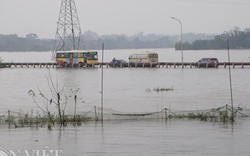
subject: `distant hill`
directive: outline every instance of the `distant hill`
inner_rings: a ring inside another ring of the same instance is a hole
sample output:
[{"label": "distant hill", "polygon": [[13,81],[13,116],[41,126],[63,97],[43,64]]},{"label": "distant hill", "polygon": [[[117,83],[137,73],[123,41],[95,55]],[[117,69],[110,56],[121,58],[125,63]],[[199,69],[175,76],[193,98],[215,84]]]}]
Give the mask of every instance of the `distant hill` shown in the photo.
[{"label": "distant hill", "polygon": [[[142,32],[131,36],[127,36],[122,34],[101,35],[101,36],[96,33],[91,31],[87,31],[81,36],[82,40],[81,48],[92,49],[101,49],[102,43],[105,43],[105,49],[131,49],[154,48],[173,48],[180,39],[180,35],[170,36],[155,34],[145,34]],[[53,51],[54,39],[40,39],[35,33],[31,33],[26,35],[26,37],[20,37],[16,34],[4,35],[0,34],[0,51]],[[185,42],[192,42],[196,40],[207,39],[212,39],[215,35],[199,34],[190,33],[186,33],[182,35]]]}]

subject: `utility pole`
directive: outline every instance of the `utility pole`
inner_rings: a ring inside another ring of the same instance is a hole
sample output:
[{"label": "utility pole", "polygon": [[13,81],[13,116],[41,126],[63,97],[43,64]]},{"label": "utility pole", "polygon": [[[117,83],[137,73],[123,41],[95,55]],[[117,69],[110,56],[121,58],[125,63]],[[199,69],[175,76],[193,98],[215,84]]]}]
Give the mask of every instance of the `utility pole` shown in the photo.
[{"label": "utility pole", "polygon": [[181,20],[178,19],[174,17],[171,17],[172,19],[177,21],[181,24],[180,25],[181,30],[180,28],[181,34],[181,55],[182,69],[183,67],[183,33],[182,24]]},{"label": "utility pole", "polygon": [[54,56],[55,51],[70,50],[75,50],[80,48],[81,36],[81,29],[77,11],[75,3],[75,0],[61,0],[61,4],[59,16],[57,24],[57,28],[55,38],[54,52],[53,55]]},{"label": "utility pole", "polygon": [[228,53],[228,57],[229,71],[229,78],[230,88],[231,102],[231,113],[232,113],[231,117],[231,121],[234,122],[234,109],[233,106],[234,108],[233,99],[233,93],[232,89],[233,91],[232,84],[232,80],[231,69],[230,65],[231,63],[230,59],[229,44],[229,39],[227,39],[227,45]]},{"label": "utility pole", "polygon": [[104,80],[104,72],[103,68],[104,54],[104,42],[102,45],[102,61],[101,70],[102,68],[101,73],[101,121],[103,126],[103,119],[104,121],[103,112],[103,96],[104,92],[103,94],[104,90],[104,84],[103,86]]}]

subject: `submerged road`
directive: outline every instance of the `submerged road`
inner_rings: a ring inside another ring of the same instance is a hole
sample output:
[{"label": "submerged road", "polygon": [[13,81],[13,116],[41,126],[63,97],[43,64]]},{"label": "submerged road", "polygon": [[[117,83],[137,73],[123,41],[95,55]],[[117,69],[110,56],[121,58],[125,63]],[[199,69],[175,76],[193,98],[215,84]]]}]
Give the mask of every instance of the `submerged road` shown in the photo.
[{"label": "submerged road", "polygon": [[[79,64],[74,64],[76,63],[70,64],[62,64],[50,62],[35,62],[27,63],[9,62],[11,63],[6,62],[4,63],[0,63],[0,68],[57,68],[66,67],[83,68],[87,68],[102,67],[102,66],[107,68],[111,67],[120,68],[166,68],[210,68],[211,66],[208,64],[200,64],[196,62],[183,62],[185,63],[177,62],[168,62],[148,63],[125,63],[115,64],[108,62],[100,63],[102,62],[97,63],[89,64],[91,63]],[[229,65],[234,68],[238,67],[239,68],[250,67],[250,62],[230,62],[232,63],[225,62],[221,62],[211,67],[215,68],[222,67],[226,69]]]}]

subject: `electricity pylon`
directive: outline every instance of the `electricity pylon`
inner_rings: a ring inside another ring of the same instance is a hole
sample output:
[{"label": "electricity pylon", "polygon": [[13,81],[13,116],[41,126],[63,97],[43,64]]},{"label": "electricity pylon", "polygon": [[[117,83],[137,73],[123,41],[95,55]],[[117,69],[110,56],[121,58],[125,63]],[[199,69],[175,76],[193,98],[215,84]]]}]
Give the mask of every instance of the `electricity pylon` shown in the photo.
[{"label": "electricity pylon", "polygon": [[75,50],[80,48],[81,38],[81,29],[77,11],[75,3],[75,0],[62,0],[60,9],[59,18],[57,24],[57,28],[55,38],[54,53],[55,51],[70,50]]}]

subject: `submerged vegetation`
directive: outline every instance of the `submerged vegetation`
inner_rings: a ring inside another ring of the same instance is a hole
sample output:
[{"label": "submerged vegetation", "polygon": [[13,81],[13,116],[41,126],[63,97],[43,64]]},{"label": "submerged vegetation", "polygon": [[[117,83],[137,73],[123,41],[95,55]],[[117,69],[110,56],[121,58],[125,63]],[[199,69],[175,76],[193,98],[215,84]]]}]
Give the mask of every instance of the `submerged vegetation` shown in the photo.
[{"label": "submerged vegetation", "polygon": [[[158,92],[163,92],[174,91],[173,85],[171,88],[160,87],[154,88],[153,88],[153,91]],[[151,92],[152,90],[152,89],[148,88],[147,87],[145,91],[147,92]]]},{"label": "submerged vegetation", "polygon": [[247,115],[242,113],[242,108],[238,107],[233,109],[227,105],[224,106],[219,108],[213,109],[207,112],[190,112],[186,114],[173,114],[168,117],[172,118],[176,118],[180,119],[182,118],[193,119],[197,119],[203,121],[220,122],[229,122],[229,121],[233,122],[235,117],[237,117],[237,115],[240,115],[242,117],[248,117]]},{"label": "submerged vegetation", "polygon": [[[110,121],[115,120],[135,120],[158,119],[171,120],[174,119],[181,119],[196,120],[210,122],[222,122],[226,123],[229,122],[233,122],[232,118],[239,117],[248,117],[246,114],[242,113],[243,109],[239,107],[232,109],[230,106],[226,105],[225,106],[208,110],[184,111],[174,111],[166,108],[158,112],[136,113],[123,113],[115,111],[108,109],[104,116],[105,120]],[[71,115],[65,115],[64,113],[62,118],[56,113],[52,113],[49,115],[45,113],[41,114],[40,113],[34,114],[33,110],[29,113],[24,113],[21,111],[17,113],[9,111],[8,113],[8,117],[4,116],[0,116],[0,123],[8,123],[10,128],[13,127],[17,128],[22,127],[34,127],[38,128],[47,126],[49,130],[56,125],[63,126],[73,125],[74,126],[79,126],[87,122],[93,121],[97,122],[99,118],[98,117],[96,108],[95,106],[94,112],[89,111],[88,113],[75,114]],[[61,120],[63,117],[63,123]]]},{"label": "submerged vegetation", "polygon": [[[38,128],[47,126],[49,130],[50,129],[56,124],[60,126],[61,121],[60,117],[54,114],[49,116],[47,115],[49,114],[44,114],[42,115],[38,113],[35,116],[32,110],[31,113],[24,113],[21,111],[17,113],[9,111],[10,115],[8,117],[2,116],[1,117],[1,123],[8,123],[10,128],[12,127],[16,128],[25,127],[34,127]],[[75,116],[64,115],[64,122],[63,120],[64,126],[67,126],[67,124],[76,125],[81,125],[81,124],[90,120],[90,118],[83,115],[77,115],[74,117]]]}]

